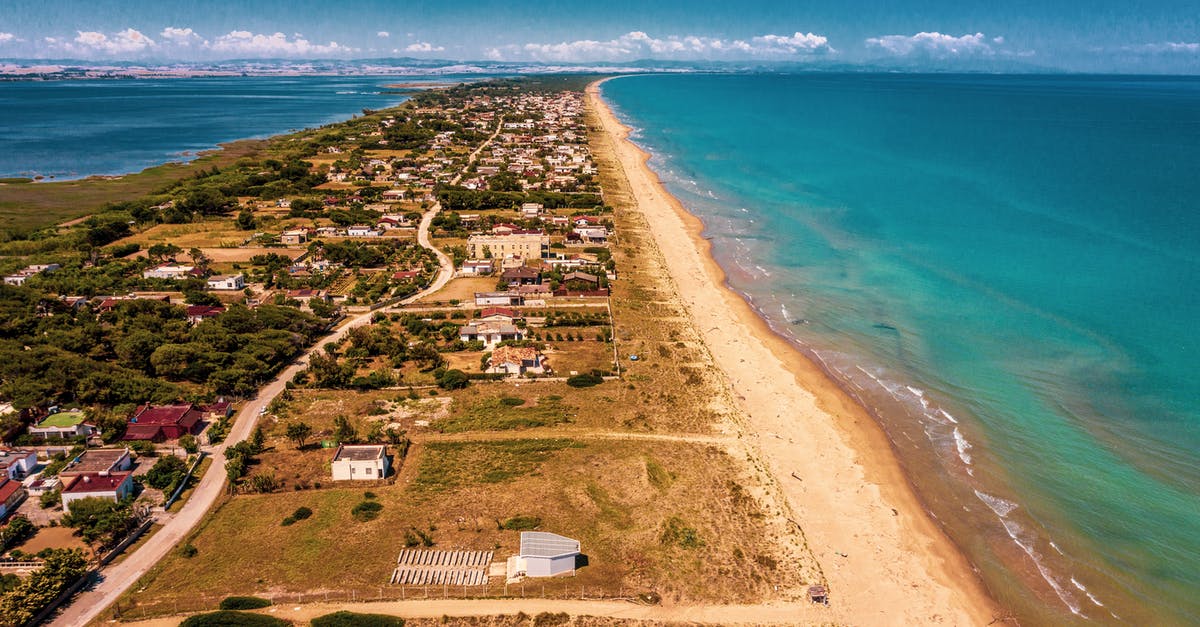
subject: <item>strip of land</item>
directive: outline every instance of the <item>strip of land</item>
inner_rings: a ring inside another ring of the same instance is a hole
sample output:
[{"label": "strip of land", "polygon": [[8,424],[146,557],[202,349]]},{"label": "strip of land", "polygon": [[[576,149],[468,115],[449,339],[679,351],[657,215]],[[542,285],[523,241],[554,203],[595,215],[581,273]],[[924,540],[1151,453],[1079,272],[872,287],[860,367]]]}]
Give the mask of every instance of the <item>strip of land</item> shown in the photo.
[{"label": "strip of land", "polygon": [[640,213],[668,266],[682,301],[745,412],[750,432],[758,436],[758,449],[777,478],[828,580],[842,617],[858,624],[987,624],[997,611],[969,563],[926,514],[903,475],[882,433],[869,416],[810,362],[766,325],[738,295],[725,287],[724,273],[708,253],[709,243],[701,237],[703,225],[668,193],[646,163],[650,156],[627,139],[629,129],[620,123],[602,101],[597,83],[588,87],[587,100],[608,139],[592,142],[598,163],[615,158],[626,177],[633,200],[630,208]]}]

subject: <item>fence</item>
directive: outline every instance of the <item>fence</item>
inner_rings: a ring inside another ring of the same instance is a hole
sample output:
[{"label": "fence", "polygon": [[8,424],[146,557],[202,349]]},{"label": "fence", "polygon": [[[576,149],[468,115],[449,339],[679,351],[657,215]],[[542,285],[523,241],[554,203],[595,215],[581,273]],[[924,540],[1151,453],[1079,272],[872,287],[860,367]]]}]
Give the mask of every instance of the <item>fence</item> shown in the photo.
[{"label": "fence", "polygon": [[[637,592],[645,592],[597,583],[584,584],[572,577],[565,578],[528,579],[521,583],[507,584],[497,579],[482,585],[392,585],[290,593],[275,593],[231,592],[229,596],[248,594],[271,600],[275,605],[288,606],[321,603],[372,603],[452,599],[467,600],[532,598],[566,600],[614,600],[637,601]],[[146,592],[132,599],[120,601],[102,614],[98,620],[136,620],[217,610],[221,601],[226,596],[214,595],[150,598]]]},{"label": "fence", "polygon": [[189,484],[194,473],[207,454],[201,452],[196,457],[194,461],[188,470],[185,476],[169,499],[163,504],[163,511],[169,510],[173,503],[178,499]]}]

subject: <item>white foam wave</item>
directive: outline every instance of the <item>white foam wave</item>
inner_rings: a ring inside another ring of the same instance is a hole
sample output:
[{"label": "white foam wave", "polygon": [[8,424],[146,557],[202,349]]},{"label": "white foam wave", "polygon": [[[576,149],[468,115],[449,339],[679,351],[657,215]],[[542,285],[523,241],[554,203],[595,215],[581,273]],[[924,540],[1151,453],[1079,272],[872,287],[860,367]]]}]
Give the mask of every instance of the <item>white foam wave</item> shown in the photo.
[{"label": "white foam wave", "polygon": [[972,458],[968,451],[973,447],[970,443],[961,433],[959,429],[956,426],[953,430],[953,434],[957,451],[960,458],[964,464],[969,465],[972,463]]},{"label": "white foam wave", "polygon": [[791,321],[791,316],[785,304],[781,304],[781,314],[785,321]]},{"label": "white foam wave", "polygon": [[1054,541],[1050,541],[1049,544],[1053,549],[1061,555],[1065,555],[1065,554],[1062,550]]},{"label": "white foam wave", "polygon": [[768,277],[772,276],[770,272],[760,265],[755,265],[755,266],[761,273],[767,277]]},{"label": "white foam wave", "polygon": [[1005,499],[974,490],[975,495],[990,508],[998,517],[1007,533],[1017,546],[1022,549],[1034,564],[1042,577],[1051,587],[1059,598],[1073,614],[1082,616],[1081,609],[1070,593],[1063,586],[1043,562],[1041,556],[1029,541],[1022,537],[1024,529],[1016,522],[1007,518],[1008,514],[1018,508],[1017,504]]},{"label": "white foam wave", "polygon": [[952,423],[958,424],[958,420],[956,419],[949,413],[943,409],[939,408],[938,411],[943,416]]},{"label": "white foam wave", "polygon": [[1019,507],[1017,503],[976,490],[974,490],[975,495],[983,502],[998,516],[1003,519],[1010,513]]},{"label": "white foam wave", "polygon": [[1097,599],[1085,586],[1073,577],[1071,577],[1070,582],[1079,590],[1085,594],[1092,603],[1099,607],[1104,607],[1104,604]]}]

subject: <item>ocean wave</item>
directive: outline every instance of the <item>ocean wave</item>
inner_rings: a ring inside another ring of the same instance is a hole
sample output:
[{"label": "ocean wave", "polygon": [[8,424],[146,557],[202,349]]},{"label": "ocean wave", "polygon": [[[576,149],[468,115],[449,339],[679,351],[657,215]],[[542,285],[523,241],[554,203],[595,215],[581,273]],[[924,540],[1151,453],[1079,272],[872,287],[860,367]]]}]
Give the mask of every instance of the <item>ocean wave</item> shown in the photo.
[{"label": "ocean wave", "polygon": [[1081,583],[1072,576],[1069,581],[1079,590],[1084,593],[1087,598],[1094,604],[1099,607],[1104,607],[1104,604],[1100,601]]},{"label": "ocean wave", "polygon": [[970,443],[961,433],[957,426],[953,430],[953,436],[958,454],[963,463],[970,466],[972,462],[972,458],[968,451],[973,447]]},{"label": "ocean wave", "polygon": [[1034,564],[1043,579],[1073,614],[1083,616],[1081,608],[1073,596],[1061,583],[1052,571],[1045,564],[1040,553],[1034,547],[1031,539],[1020,524],[1008,518],[1008,515],[1019,507],[1015,502],[982,492],[976,488],[973,493],[996,514],[1007,534],[1018,547],[1022,549]]}]

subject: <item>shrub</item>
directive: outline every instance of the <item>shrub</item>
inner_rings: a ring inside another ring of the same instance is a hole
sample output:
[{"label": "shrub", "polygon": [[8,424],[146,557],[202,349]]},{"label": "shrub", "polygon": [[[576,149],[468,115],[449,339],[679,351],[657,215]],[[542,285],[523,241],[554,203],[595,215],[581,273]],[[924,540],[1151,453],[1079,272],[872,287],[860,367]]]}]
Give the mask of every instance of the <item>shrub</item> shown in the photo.
[{"label": "shrub", "polygon": [[363,522],[373,520],[379,516],[379,512],[383,509],[383,505],[375,501],[363,501],[353,507],[351,511],[352,516],[358,521]]},{"label": "shrub", "polygon": [[281,526],[290,526],[296,523],[297,521],[293,516],[289,516],[284,518],[281,522]]},{"label": "shrub", "polygon": [[182,556],[189,559],[195,556],[198,552],[197,548],[193,544],[188,543],[183,546],[180,551]]},{"label": "shrub", "polygon": [[603,378],[599,376],[591,374],[580,374],[569,377],[566,382],[568,386],[579,388],[583,388],[595,386],[603,382]]},{"label": "shrub", "polygon": [[192,616],[180,623],[180,627],[284,627],[293,624],[289,621],[266,615],[243,612],[225,610]]},{"label": "shrub", "polygon": [[379,614],[372,614],[356,613],[345,611],[340,611],[311,619],[312,627],[402,627],[406,624],[402,618]]},{"label": "shrub", "polygon": [[375,499],[378,497],[377,496],[374,492],[370,491],[365,491],[363,495],[364,499],[371,500]]},{"label": "shrub", "polygon": [[440,388],[450,390],[466,388],[470,380],[466,373],[460,370],[452,369],[444,372],[438,379],[437,383]]},{"label": "shrub", "polygon": [[682,548],[689,549],[698,548],[704,546],[704,542],[700,537],[696,529],[686,526],[683,520],[678,517],[673,516],[664,523],[664,528],[660,539],[662,544],[667,546],[676,545]]},{"label": "shrub", "polygon": [[258,597],[250,596],[230,596],[222,600],[219,605],[219,609],[224,610],[245,610],[258,609],[271,606],[273,604],[270,600]]},{"label": "shrub", "polygon": [[311,517],[313,513],[311,509],[303,506],[296,509],[292,516],[295,520],[303,520]]},{"label": "shrub", "polygon": [[524,531],[533,530],[540,526],[542,522],[539,517],[533,516],[518,515],[505,520],[499,524],[501,529]]},{"label": "shrub", "polygon": [[512,407],[519,406],[525,404],[526,400],[518,397],[502,397],[500,400],[501,404]]}]

